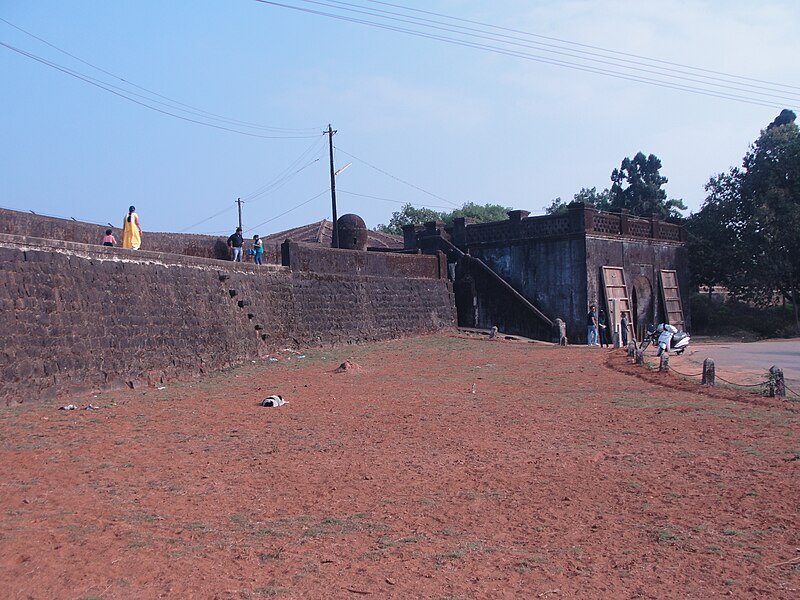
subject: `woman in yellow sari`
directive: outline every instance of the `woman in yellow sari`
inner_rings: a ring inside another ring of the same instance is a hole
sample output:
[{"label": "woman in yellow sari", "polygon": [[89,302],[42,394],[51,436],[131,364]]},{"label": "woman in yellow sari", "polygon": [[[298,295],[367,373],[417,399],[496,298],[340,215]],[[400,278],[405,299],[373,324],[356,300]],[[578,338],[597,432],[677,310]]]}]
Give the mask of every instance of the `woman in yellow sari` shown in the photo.
[{"label": "woman in yellow sari", "polygon": [[123,223],[123,236],[122,247],[130,249],[139,249],[141,243],[142,231],[140,226],[139,219],[134,206],[129,206],[129,212],[126,216]]}]

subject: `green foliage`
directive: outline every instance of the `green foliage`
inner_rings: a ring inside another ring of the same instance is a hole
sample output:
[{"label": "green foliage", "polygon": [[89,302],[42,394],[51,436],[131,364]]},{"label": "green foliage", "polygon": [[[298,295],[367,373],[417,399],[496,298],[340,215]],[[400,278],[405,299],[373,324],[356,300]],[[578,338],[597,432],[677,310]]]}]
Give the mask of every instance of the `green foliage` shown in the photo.
[{"label": "green foliage", "polygon": [[701,211],[690,219],[690,233],[693,240],[690,248],[695,282],[724,284],[737,298],[762,305],[772,304],[777,291],[785,298],[796,298],[800,276],[800,131],[794,121],[794,113],[784,110],[761,134],[748,150],[741,167],[712,178],[706,187],[708,195]]},{"label": "green foliage", "polygon": [[474,219],[476,223],[504,220],[508,219],[507,212],[512,209],[495,204],[479,205],[468,201],[462,207],[449,212],[439,212],[425,207],[416,208],[409,203],[404,205],[401,210],[393,213],[392,217],[387,225],[382,224],[377,226],[376,230],[386,233],[401,235],[403,225],[420,224],[431,221],[441,221],[450,226],[455,218],[464,217],[469,217]]},{"label": "green foliage", "polygon": [[398,211],[393,212],[391,219],[387,225],[381,224],[376,227],[377,231],[391,234],[402,235],[402,227],[406,225],[424,223],[430,221],[442,220],[442,213],[425,207],[417,208],[408,203]]},{"label": "green foliage", "polygon": [[508,212],[511,208],[495,204],[478,205],[469,201],[460,208],[448,213],[443,214],[443,221],[450,224],[455,218],[464,217],[473,218],[476,223],[499,221],[508,219]]},{"label": "green foliage", "polygon": [[649,216],[656,214],[664,218],[679,218],[683,215],[678,211],[686,210],[686,206],[681,199],[667,199],[666,192],[661,187],[668,182],[667,178],[660,175],[661,161],[653,153],[646,157],[642,152],[638,152],[633,159],[624,158],[619,169],[614,169],[611,174],[610,205],[611,210],[628,209],[632,215]]},{"label": "green foliage", "polygon": [[549,206],[544,207],[545,213],[549,215],[557,215],[566,213],[568,207],[567,203],[562,200],[560,196],[554,199]]},{"label": "green foliage", "polygon": [[733,168],[730,173],[713,177],[705,186],[707,197],[703,210],[690,216],[685,224],[688,234],[688,248],[691,267],[692,283],[697,286],[712,286],[724,281],[728,266],[736,261],[735,254],[741,249],[728,244],[728,231],[718,226],[722,223],[730,221],[733,201],[739,194],[737,171]]},{"label": "green foliage", "polygon": [[[591,188],[582,188],[579,192],[574,195],[573,200],[596,208],[599,210],[610,210],[610,190],[607,188],[598,193],[596,187]],[[544,208],[546,214],[551,215],[565,214],[568,208],[568,204],[558,197],[552,201],[550,205]]]},{"label": "green foliage", "polygon": [[793,337],[795,333],[791,306],[781,306],[760,307],[731,298],[725,301],[718,297],[712,297],[705,293],[697,293],[690,298],[690,308],[692,316],[692,333],[698,335],[727,336],[750,340],[781,337]]}]

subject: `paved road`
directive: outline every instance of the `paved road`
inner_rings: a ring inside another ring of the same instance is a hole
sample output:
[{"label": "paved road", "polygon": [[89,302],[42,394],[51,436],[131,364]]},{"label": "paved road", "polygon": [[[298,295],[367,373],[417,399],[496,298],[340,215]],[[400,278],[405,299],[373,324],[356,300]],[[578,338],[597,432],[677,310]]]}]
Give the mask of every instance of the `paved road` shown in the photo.
[{"label": "paved road", "polygon": [[[691,366],[696,372],[702,369],[702,363],[706,357],[714,360],[717,377],[739,384],[749,384],[763,381],[769,368],[774,365],[783,369],[786,385],[800,394],[800,338],[787,340],[773,340],[745,343],[715,343],[692,340],[690,347],[682,358],[683,368],[675,361],[675,368],[680,371]],[[788,392],[787,395],[797,399],[797,397]]]}]

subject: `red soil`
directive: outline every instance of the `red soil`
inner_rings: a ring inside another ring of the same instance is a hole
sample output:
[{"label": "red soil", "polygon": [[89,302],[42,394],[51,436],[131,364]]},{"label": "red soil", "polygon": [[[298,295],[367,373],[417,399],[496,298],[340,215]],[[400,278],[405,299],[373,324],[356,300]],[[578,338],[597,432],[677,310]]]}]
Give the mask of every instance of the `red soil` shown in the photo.
[{"label": "red soil", "polygon": [[[34,599],[213,598],[624,598],[800,598],[799,415],[778,402],[753,403],[732,392],[709,393],[678,378],[628,366],[623,352],[551,347],[518,342],[438,336],[280,358],[164,389],[109,394],[71,402],[100,405],[97,411],[58,411],[55,405],[19,405],[0,410],[0,589],[4,598]],[[257,403],[269,394],[280,394],[290,402],[281,408],[262,408]],[[348,355],[362,369],[333,373]]]}]

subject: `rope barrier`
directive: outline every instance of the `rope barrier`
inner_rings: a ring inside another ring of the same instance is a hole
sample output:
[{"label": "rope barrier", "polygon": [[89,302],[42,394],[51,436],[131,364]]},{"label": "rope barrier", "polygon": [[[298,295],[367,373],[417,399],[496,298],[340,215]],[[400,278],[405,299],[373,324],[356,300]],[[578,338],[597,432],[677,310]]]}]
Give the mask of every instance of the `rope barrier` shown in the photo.
[{"label": "rope barrier", "polygon": [[677,374],[686,377],[700,377],[704,374],[702,372],[697,374],[686,374],[679,371],[671,367],[670,366],[670,370],[671,370]]},{"label": "rope barrier", "polygon": [[[725,379],[717,373],[716,375],[716,379],[728,385],[740,388],[756,388],[766,392],[770,385],[770,376],[768,375],[764,381],[754,384],[740,384]],[[688,378],[697,377],[703,377],[703,372],[695,374],[690,374],[684,373],[675,369],[670,366],[669,369],[678,375]],[[784,389],[800,399],[800,393],[797,392],[784,384]]]},{"label": "rope barrier", "polygon": [[736,383],[726,380],[718,375],[716,375],[716,379],[718,379],[726,384],[744,388],[762,388],[764,387],[769,383],[766,381],[756,384],[740,384]]}]

